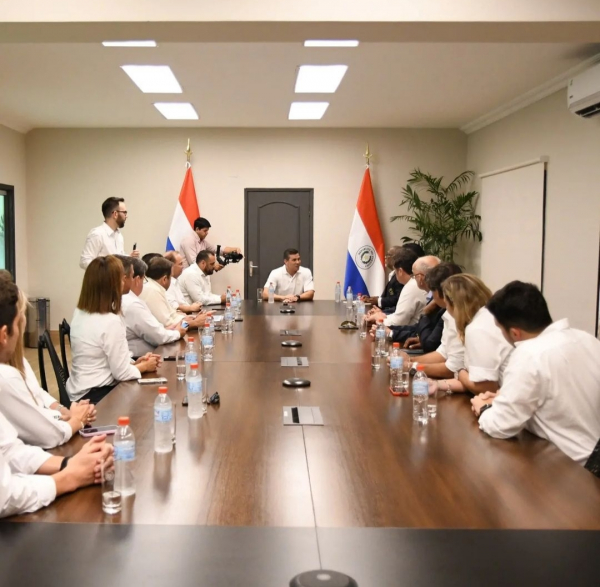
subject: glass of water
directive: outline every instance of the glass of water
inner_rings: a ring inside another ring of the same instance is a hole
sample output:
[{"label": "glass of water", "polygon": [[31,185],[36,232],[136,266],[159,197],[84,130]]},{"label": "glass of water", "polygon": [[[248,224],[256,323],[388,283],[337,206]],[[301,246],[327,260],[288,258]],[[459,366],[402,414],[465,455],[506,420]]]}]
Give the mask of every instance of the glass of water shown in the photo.
[{"label": "glass of water", "polygon": [[208,388],[208,377],[203,375],[202,380],[202,397],[203,409],[203,413],[207,414],[208,397],[209,399]]},{"label": "glass of water", "polygon": [[437,414],[438,394],[438,382],[435,380],[430,378],[428,379],[429,389],[428,400],[427,405],[429,419],[435,419]]},{"label": "glass of water", "polygon": [[263,288],[257,288],[257,302],[262,302],[263,300]]},{"label": "glass of water", "polygon": [[177,380],[181,381],[184,380],[186,372],[185,353],[182,351],[177,351],[176,358],[176,370]]},{"label": "glass of water", "polygon": [[108,465],[105,461],[101,466],[101,478],[102,500],[102,508],[104,513],[113,515],[120,512],[122,507],[122,497],[120,492],[115,490],[115,474],[114,465]]}]

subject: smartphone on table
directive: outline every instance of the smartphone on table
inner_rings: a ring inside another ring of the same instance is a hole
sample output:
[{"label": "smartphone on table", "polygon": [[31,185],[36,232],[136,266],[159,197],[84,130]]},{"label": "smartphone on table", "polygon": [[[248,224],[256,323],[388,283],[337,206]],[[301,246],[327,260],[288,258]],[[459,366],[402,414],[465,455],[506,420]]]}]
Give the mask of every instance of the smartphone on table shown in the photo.
[{"label": "smartphone on table", "polygon": [[104,426],[85,428],[79,431],[79,434],[83,437],[91,437],[99,435],[112,435],[116,433],[117,427],[116,425],[108,425]]}]

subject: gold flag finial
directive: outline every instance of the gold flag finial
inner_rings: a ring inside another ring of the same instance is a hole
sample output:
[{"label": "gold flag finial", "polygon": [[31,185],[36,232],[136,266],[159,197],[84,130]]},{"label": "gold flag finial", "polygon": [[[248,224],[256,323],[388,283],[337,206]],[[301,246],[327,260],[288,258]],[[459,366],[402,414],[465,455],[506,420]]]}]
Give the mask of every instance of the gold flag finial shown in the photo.
[{"label": "gold flag finial", "polygon": [[190,144],[190,140],[188,137],[187,145],[187,149],[183,152],[185,153],[187,158],[186,167],[191,167],[191,156],[193,152],[192,152]]},{"label": "gold flag finial", "polygon": [[366,149],[366,150],[363,156],[365,157],[366,161],[366,166],[369,167],[371,158],[373,157],[369,149],[369,145],[367,142]]}]

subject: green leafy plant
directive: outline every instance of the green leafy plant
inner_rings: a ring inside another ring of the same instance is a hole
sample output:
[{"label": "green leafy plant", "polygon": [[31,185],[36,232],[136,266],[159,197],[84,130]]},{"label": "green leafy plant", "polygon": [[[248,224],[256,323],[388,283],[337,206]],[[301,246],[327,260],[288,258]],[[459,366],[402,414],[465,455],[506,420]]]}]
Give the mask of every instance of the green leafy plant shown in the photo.
[{"label": "green leafy plant", "polygon": [[403,199],[399,206],[406,206],[409,213],[391,217],[392,222],[399,219],[407,221],[415,237],[405,236],[401,238],[403,242],[415,242],[421,245],[427,253],[437,256],[444,261],[454,261],[455,249],[460,239],[481,241],[480,218],[475,212],[479,192],[473,191],[465,192],[461,189],[468,185],[474,176],[474,171],[464,171],[446,186],[442,185],[443,177],[436,178],[417,169],[411,171],[410,178],[402,191]]}]

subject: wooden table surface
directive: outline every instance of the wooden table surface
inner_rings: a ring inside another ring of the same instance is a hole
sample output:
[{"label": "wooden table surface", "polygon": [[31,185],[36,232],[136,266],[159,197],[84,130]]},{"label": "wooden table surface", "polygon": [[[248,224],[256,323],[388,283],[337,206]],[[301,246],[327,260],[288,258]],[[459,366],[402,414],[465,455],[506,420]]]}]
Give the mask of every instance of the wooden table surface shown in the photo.
[{"label": "wooden table surface", "polygon": [[[439,401],[438,417],[423,428],[412,421],[412,398],[394,397],[388,391],[388,368],[372,373],[370,366],[371,342],[359,339],[358,333],[337,330],[345,312],[332,302],[301,303],[295,315],[280,315],[278,305],[244,302],[244,322],[236,323],[234,335],[217,334],[214,363],[202,365],[209,382],[209,393],[219,390],[221,406],[209,406],[207,415],[199,420],[188,420],[181,402],[186,386],[175,378],[175,362],[164,362],[159,374],[169,378],[169,394],[176,403],[177,445],[171,455],[158,455],[153,452],[153,405],[158,387],[123,382],[98,405],[98,425],[114,423],[121,414],[130,416],[137,443],[137,495],[124,501],[124,510],[114,517],[102,514],[100,487],[90,487],[58,499],[53,505],[34,514],[12,518],[21,521],[327,528],[345,527],[593,529],[600,529],[600,481],[550,444],[525,432],[512,441],[493,440],[480,432],[464,395],[453,395]],[[284,405],[320,406],[324,420],[324,427],[283,427],[281,410]],[[280,329],[301,329],[302,348],[281,348]],[[281,383],[285,377],[302,375],[312,380],[311,387],[300,390],[284,388]],[[280,356],[308,356],[309,368],[281,368]],[[83,442],[78,436],[56,454],[72,454]],[[178,343],[160,349],[164,356],[172,355]]]}]

